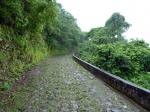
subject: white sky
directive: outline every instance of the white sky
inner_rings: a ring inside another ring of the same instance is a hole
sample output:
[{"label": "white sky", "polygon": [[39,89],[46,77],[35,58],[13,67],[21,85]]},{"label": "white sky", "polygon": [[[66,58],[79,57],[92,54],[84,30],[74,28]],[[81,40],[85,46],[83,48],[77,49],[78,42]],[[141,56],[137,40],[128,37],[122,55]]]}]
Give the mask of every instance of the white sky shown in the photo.
[{"label": "white sky", "polygon": [[150,44],[150,0],[57,0],[57,2],[62,4],[63,8],[65,9],[73,15],[77,20],[77,22],[82,31],[88,31],[92,28],[103,26],[108,18],[115,12],[118,12],[124,16],[125,16],[127,22],[128,22],[132,25],[127,32],[127,33],[123,34],[125,35],[127,39],[133,38],[137,38],[145,40],[146,42]]}]

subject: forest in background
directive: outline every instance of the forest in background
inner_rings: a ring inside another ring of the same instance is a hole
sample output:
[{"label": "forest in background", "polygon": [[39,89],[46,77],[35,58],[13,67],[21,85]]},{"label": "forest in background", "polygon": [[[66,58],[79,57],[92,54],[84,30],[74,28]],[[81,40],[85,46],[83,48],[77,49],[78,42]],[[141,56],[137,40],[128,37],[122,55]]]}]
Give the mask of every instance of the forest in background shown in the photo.
[{"label": "forest in background", "polygon": [[19,79],[20,75],[23,71],[40,62],[40,60],[49,55],[62,54],[66,53],[73,50],[78,44],[80,37],[81,32],[79,28],[76,23],[76,19],[68,12],[63,9],[60,4],[58,4],[53,0],[2,0],[0,3],[0,81],[5,81],[1,89],[8,89],[10,82],[11,84]]},{"label": "forest in background", "polygon": [[82,33],[76,22],[76,19],[68,12],[63,9],[61,5],[54,0],[34,0],[30,1],[26,0],[8,0],[6,1],[0,1],[0,82],[3,81],[4,83],[0,89],[7,90],[11,84],[15,83],[20,77],[22,72],[30,68],[34,65],[39,63],[43,59],[50,55],[63,54],[68,53],[74,51],[77,47],[81,58],[89,62],[118,76],[137,84],[146,88],[150,90],[150,48],[148,44],[142,40],[134,40],[128,41],[124,38],[123,33],[126,32],[131,25],[125,21],[125,17],[118,13],[115,13],[106,21],[105,26],[91,29],[91,31]]},{"label": "forest in background", "polygon": [[124,37],[122,33],[126,32],[131,25],[127,22],[126,21],[124,16],[118,13],[114,13],[106,22],[104,27],[94,28],[86,34],[84,38],[87,41],[85,41],[80,45],[79,50],[80,57],[84,60],[97,66],[124,79],[128,80],[136,84],[146,88],[150,90],[150,49],[149,44],[148,44],[142,40],[137,40],[139,39],[127,41]]}]

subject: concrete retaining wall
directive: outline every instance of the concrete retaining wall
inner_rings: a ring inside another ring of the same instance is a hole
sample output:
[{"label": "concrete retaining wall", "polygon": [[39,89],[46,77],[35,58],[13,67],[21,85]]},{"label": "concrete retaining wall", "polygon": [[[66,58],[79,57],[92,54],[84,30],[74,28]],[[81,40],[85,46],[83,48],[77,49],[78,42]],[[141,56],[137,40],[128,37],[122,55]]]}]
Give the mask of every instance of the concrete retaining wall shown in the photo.
[{"label": "concrete retaining wall", "polygon": [[74,55],[73,54],[73,59],[78,63],[97,77],[98,77],[107,83],[112,87],[116,89],[132,99],[133,100],[146,109],[150,111],[150,90],[145,89],[134,84],[122,79],[121,78],[111,74],[95,66],[84,61],[80,59]]}]

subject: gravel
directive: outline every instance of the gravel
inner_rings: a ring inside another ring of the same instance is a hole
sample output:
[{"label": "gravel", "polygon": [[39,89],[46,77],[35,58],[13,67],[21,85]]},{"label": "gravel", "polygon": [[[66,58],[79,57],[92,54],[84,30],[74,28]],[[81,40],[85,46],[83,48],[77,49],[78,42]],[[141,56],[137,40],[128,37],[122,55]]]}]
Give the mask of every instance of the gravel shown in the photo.
[{"label": "gravel", "polygon": [[46,59],[41,63],[37,65],[36,72],[32,71],[29,76],[27,84],[22,86],[20,85],[17,90],[10,99],[0,104],[1,108],[0,107],[0,112],[14,112],[21,112],[19,111],[28,112],[146,112],[146,110],[145,110],[124,96],[115,91],[102,81],[93,76],[93,75],[79,65],[74,61],[73,60],[70,55],[65,55],[67,56],[61,56],[53,57]]}]

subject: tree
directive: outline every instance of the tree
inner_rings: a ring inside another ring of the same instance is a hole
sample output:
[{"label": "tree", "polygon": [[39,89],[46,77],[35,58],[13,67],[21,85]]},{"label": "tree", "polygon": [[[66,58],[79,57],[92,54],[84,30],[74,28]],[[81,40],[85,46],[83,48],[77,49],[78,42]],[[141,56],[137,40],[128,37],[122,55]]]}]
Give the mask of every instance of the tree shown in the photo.
[{"label": "tree", "polygon": [[91,29],[91,31],[87,33],[87,38],[88,38],[92,39],[86,41],[81,44],[79,49],[80,57],[84,60],[97,66],[108,71],[125,79],[133,82],[146,88],[150,89],[150,84],[149,86],[150,78],[150,49],[149,45],[142,40],[131,40],[130,42],[126,41],[122,35],[129,27],[130,25],[125,20],[124,16],[123,16],[118,13],[114,13],[106,22],[104,27],[100,27]]},{"label": "tree", "polygon": [[65,48],[70,50],[75,48],[77,45],[80,38],[80,35],[81,31],[76,22],[76,19],[68,12],[63,9],[60,4],[57,4],[57,13],[56,22],[54,23],[50,23],[46,25],[44,32],[46,37],[46,41],[49,46],[51,49],[56,48],[56,47],[60,49]]},{"label": "tree", "polygon": [[125,17],[123,16],[119,13],[115,13],[106,21],[105,26],[105,27],[109,28],[110,32],[109,32],[111,36],[112,34],[112,37],[122,37],[122,33],[124,33],[130,26],[130,24],[129,23],[125,21]]},{"label": "tree", "polygon": [[20,73],[26,68],[30,65],[38,63],[41,59],[48,55],[50,49],[52,54],[54,49],[54,51],[62,50],[60,51],[64,53],[66,53],[65,52],[75,48],[77,46],[80,35],[80,28],[77,26],[75,18],[69,13],[62,8],[59,4],[56,4],[56,0],[0,0],[0,78],[7,78],[11,80],[9,81],[14,81],[19,78],[19,73]]},{"label": "tree", "polygon": [[106,22],[104,27],[99,27],[91,29],[90,32],[87,33],[87,38],[90,39],[94,40],[97,44],[109,43],[113,43],[117,41],[122,41],[126,42],[126,41],[122,35],[122,33],[123,33],[129,28],[130,24],[125,21],[125,17],[121,15],[118,13],[114,13]]}]

